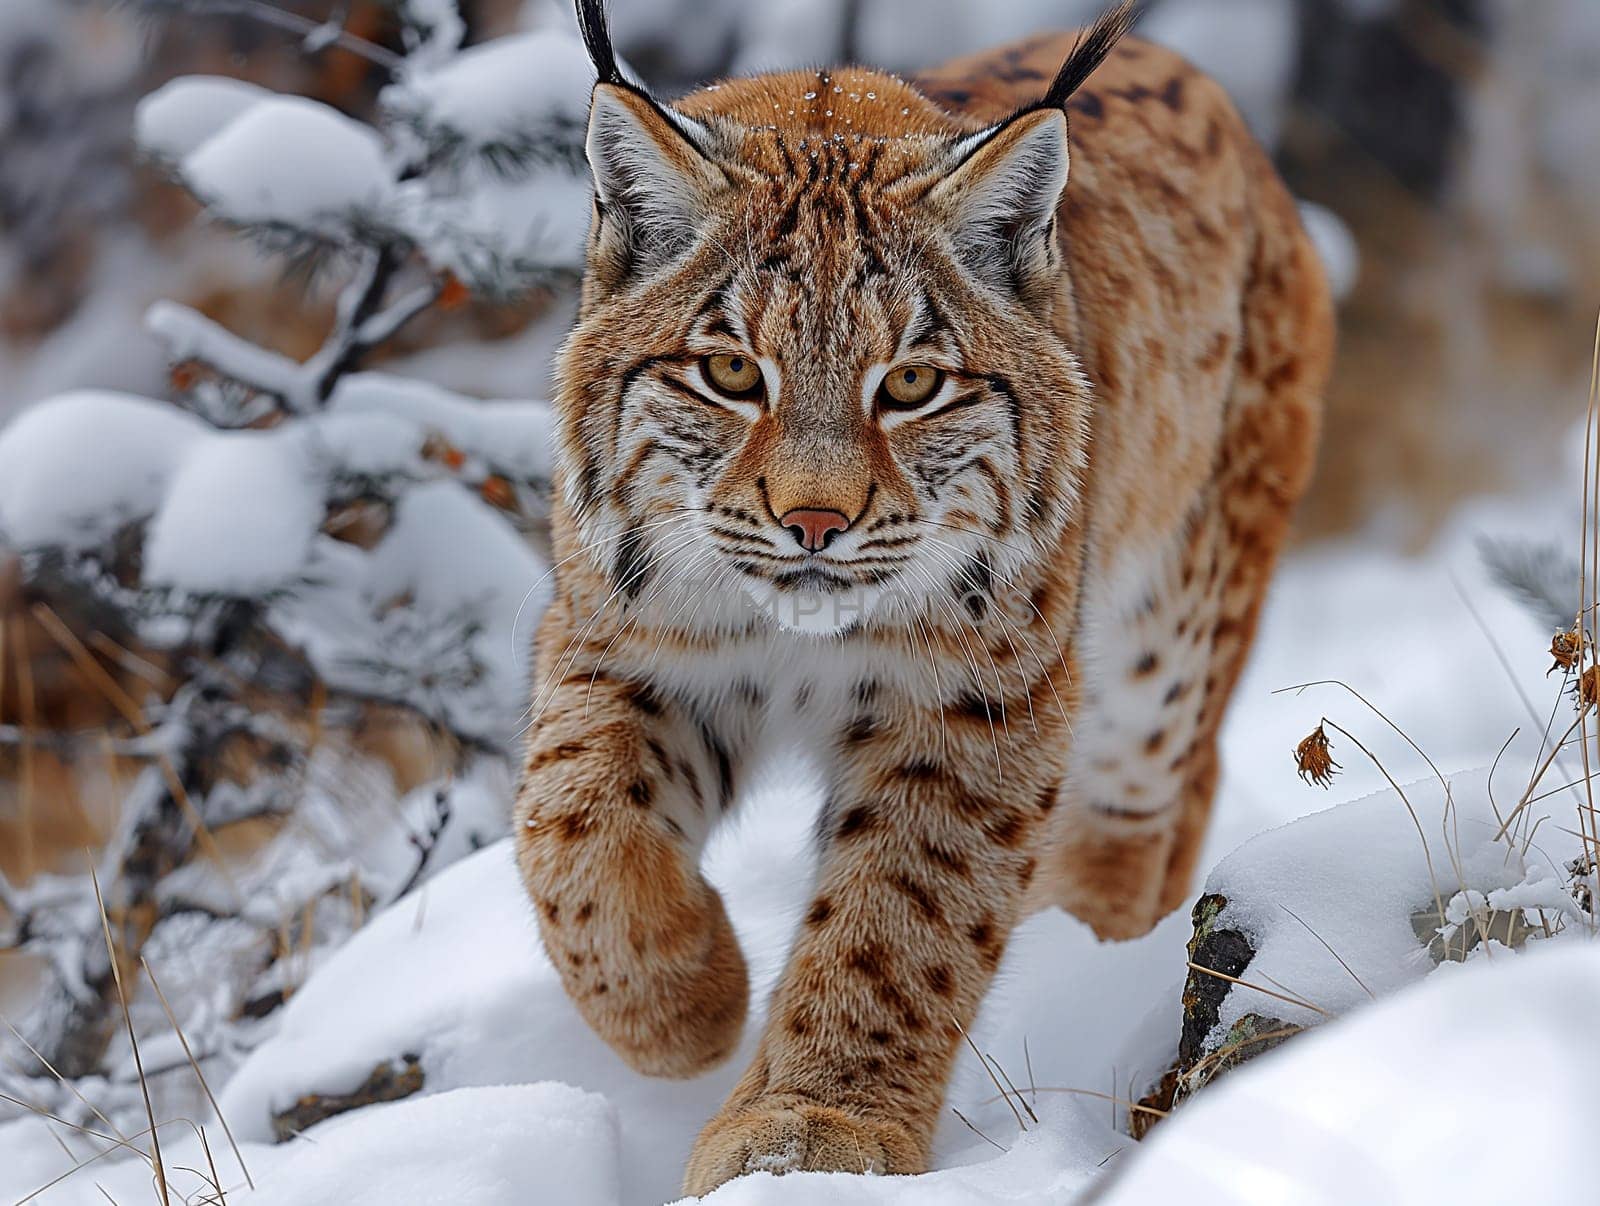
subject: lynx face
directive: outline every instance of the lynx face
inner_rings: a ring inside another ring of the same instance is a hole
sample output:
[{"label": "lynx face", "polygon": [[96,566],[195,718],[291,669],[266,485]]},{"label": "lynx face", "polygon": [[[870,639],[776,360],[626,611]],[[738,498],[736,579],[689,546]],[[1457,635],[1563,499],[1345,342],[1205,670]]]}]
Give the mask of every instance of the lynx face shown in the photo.
[{"label": "lynx face", "polygon": [[[687,595],[751,600],[782,626],[828,632],[855,628],[874,616],[952,607],[976,591],[987,595],[1053,542],[1071,510],[1082,453],[1085,388],[1072,355],[1051,329],[1060,278],[1053,217],[1067,174],[1065,122],[1059,110],[1036,111],[976,134],[902,132],[910,106],[930,108],[915,92],[886,96],[846,72],[773,77],[773,104],[832,115],[832,105],[857,107],[859,131],[846,136],[747,127],[667,109],[624,87],[599,86],[588,148],[598,183],[584,310],[561,365],[567,498],[587,542],[607,550],[615,589],[688,615]],[[729,617],[714,604],[695,618]]]}]

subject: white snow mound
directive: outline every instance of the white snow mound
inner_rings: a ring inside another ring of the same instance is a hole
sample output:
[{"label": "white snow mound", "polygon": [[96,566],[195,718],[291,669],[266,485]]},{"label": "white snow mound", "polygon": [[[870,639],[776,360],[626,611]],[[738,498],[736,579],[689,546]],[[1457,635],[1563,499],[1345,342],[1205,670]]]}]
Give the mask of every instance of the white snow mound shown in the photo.
[{"label": "white snow mound", "polygon": [[219,217],[238,224],[283,226],[337,236],[353,218],[377,218],[392,197],[394,174],[386,162],[382,142],[374,131],[324,104],[298,97],[276,96],[253,105],[184,158],[180,170],[186,186]]},{"label": "white snow mound", "polygon": [[144,97],[136,106],[134,128],[135,141],[142,150],[161,159],[176,161],[191,153],[249,109],[276,94],[258,85],[232,77],[193,75],[178,78]]},{"label": "white snow mound", "polygon": [[617,1120],[603,1098],[558,1084],[463,1089],[366,1110],[317,1129],[315,1140],[296,1145],[297,1156],[273,1172],[247,1201],[262,1206],[418,1206],[522,1206],[538,1200],[570,1206],[617,1206]]},{"label": "white snow mound", "polygon": [[1182,1201],[1218,1206],[1292,1202],[1299,1206],[1412,1206],[1419,1203],[1489,1204],[1569,1201],[1593,1175],[1593,1085],[1600,1081],[1600,1045],[1594,1041],[1595,1006],[1600,1000],[1600,951],[1591,944],[1550,945],[1547,950],[1458,967],[1286,1045],[1216,1081],[1154,1132],[1101,1201],[1108,1206]]}]

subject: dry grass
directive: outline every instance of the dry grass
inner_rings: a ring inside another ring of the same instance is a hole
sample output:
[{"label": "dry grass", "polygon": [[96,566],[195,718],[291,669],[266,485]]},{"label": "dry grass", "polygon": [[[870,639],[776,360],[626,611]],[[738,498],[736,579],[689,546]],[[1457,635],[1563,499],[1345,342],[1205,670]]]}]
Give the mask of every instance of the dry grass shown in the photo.
[{"label": "dry grass", "polygon": [[[205,1160],[205,1170],[176,1163],[169,1169],[188,1173],[201,1181],[202,1188],[180,1196],[180,1202],[226,1206],[227,1194],[204,1127],[188,1117],[157,1121],[141,1050],[129,1007],[129,996],[97,873],[91,865],[90,875],[96,898],[101,928],[145,1111],[147,1126],[133,1135],[125,1134],[69,1080],[61,1076],[9,1021],[4,1022],[10,1031],[108,1130],[103,1132],[74,1122],[24,1100],[0,1092],[0,1099],[45,1120],[66,1128],[102,1146],[95,1154],[80,1159],[56,1136],[74,1166],[18,1200],[15,1206],[21,1206],[110,1156],[123,1152],[132,1153],[150,1166],[157,1206],[172,1206],[175,1191],[159,1136],[163,1126],[186,1125],[194,1132]],[[189,1064],[224,1133],[247,1185],[254,1190],[255,1181],[178,1019],[147,960],[138,960],[148,977]],[[116,1201],[98,1182],[95,1189],[108,1200]],[[148,1152],[137,1141],[148,1138]]]}]

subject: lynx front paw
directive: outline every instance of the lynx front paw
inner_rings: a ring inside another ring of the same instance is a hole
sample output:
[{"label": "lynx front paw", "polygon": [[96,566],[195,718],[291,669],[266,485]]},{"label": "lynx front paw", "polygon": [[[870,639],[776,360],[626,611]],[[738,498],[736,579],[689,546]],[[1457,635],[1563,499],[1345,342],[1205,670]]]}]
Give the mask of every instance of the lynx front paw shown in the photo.
[{"label": "lynx front paw", "polygon": [[700,1135],[688,1164],[684,1182],[685,1193],[702,1197],[729,1180],[753,1172],[827,1171],[861,1173],[912,1173],[921,1171],[925,1160],[919,1146],[905,1130],[894,1123],[857,1117],[838,1109],[791,1098],[778,1102],[761,1102],[714,1118]]},{"label": "lynx front paw", "polygon": [[698,1075],[728,1059],[740,1040],[748,1007],[748,982],[745,961],[721,903],[708,888],[699,933],[684,927],[672,938],[645,943],[642,956],[629,948],[629,958],[615,958],[609,968],[601,956],[570,970],[565,977],[568,990],[592,1028],[633,1068],[644,1075],[682,1079]]}]

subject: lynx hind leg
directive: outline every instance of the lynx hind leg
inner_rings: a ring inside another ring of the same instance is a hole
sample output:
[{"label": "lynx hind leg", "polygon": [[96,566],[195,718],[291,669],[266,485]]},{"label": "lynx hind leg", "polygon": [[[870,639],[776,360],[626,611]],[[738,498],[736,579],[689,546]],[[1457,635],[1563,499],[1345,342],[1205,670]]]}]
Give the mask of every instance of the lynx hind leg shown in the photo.
[{"label": "lynx hind leg", "polygon": [[1206,827],[1219,772],[1217,739],[1227,705],[1245,662],[1271,573],[1314,459],[1321,395],[1331,351],[1331,320],[1320,270],[1306,262],[1315,254],[1303,243],[1286,260],[1294,269],[1257,273],[1214,477],[1194,507],[1186,530],[1145,573],[1115,592],[1107,582],[1089,591],[1083,625],[1087,684],[1068,780],[1052,837],[1055,901],[1108,938],[1138,937],[1186,899]]},{"label": "lynx hind leg", "polygon": [[1215,738],[1203,725],[1214,657],[1213,621],[1218,593],[1207,570],[1218,542],[1209,498],[1197,510],[1189,531],[1120,593],[1102,581],[1087,597],[1082,624],[1084,691],[1062,803],[1053,816],[1049,860],[1054,901],[1089,924],[1101,938],[1129,938],[1146,932],[1160,918],[1196,756]]},{"label": "lynx hind leg", "polygon": [[[1246,315],[1245,349],[1230,405],[1228,431],[1219,455],[1210,551],[1205,558],[1208,612],[1212,617],[1209,666],[1202,686],[1195,738],[1187,752],[1182,795],[1176,807],[1171,842],[1154,920],[1180,906],[1189,894],[1219,775],[1217,740],[1225,712],[1246,661],[1276,561],[1287,536],[1294,508],[1310,478],[1320,420],[1320,406],[1332,349],[1332,318],[1320,267],[1305,265],[1315,254],[1303,241],[1297,249],[1298,272],[1265,276]],[[1191,567],[1198,576],[1199,562],[1191,557]]]}]

